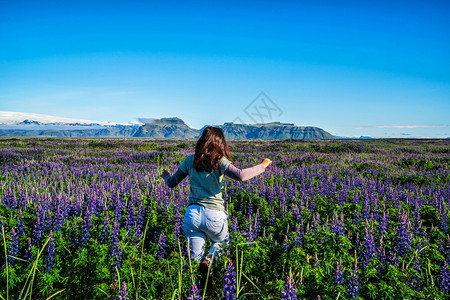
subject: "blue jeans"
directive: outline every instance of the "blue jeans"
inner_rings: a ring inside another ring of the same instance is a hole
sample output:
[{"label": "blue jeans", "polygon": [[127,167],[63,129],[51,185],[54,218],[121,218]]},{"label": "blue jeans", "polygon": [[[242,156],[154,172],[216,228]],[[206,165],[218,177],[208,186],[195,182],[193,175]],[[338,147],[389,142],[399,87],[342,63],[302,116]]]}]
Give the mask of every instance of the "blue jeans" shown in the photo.
[{"label": "blue jeans", "polygon": [[209,253],[216,259],[220,256],[223,242],[227,246],[229,242],[228,225],[228,220],[227,222],[228,215],[225,211],[209,209],[199,205],[191,205],[187,207],[184,218],[183,230],[186,237],[188,239],[191,250],[190,252],[191,260],[201,260],[205,251],[205,240],[207,236],[212,242]]}]

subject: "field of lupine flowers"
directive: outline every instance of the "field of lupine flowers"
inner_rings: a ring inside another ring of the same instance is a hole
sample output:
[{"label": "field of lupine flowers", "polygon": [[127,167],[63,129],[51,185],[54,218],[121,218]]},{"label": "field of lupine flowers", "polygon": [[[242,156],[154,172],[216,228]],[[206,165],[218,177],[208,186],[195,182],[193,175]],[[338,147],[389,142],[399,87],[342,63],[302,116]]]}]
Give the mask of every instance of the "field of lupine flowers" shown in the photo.
[{"label": "field of lupine flowers", "polygon": [[450,140],[340,140],[318,141],[287,140],[269,141],[228,141],[236,166],[242,168],[252,166],[267,157],[274,161],[263,174],[246,182],[238,182],[225,177],[224,196],[229,217],[231,244],[213,267],[204,290],[199,291],[195,283],[196,265],[190,262],[182,229],[183,217],[189,193],[189,178],[173,189],[167,188],[159,175],[164,168],[174,173],[178,165],[194,148],[195,140],[22,139],[2,139],[0,143],[0,299],[321,299],[444,299],[450,292],[450,242],[448,225],[450,190]]}]

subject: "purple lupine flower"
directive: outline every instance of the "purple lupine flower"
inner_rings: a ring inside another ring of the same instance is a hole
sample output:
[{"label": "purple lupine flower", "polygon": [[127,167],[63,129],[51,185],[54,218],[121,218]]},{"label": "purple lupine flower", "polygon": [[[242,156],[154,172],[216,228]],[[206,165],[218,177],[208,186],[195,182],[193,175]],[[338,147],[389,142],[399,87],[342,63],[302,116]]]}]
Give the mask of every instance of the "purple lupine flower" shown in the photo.
[{"label": "purple lupine flower", "polygon": [[118,242],[119,234],[119,226],[120,226],[118,222],[114,222],[113,227],[113,229],[111,233],[111,237],[110,241],[111,245],[111,250],[113,246],[113,244]]},{"label": "purple lupine flower", "polygon": [[342,270],[342,259],[340,259],[337,265],[337,267],[335,273],[335,279],[336,285],[344,285],[344,274]]},{"label": "purple lupine flower", "polygon": [[26,207],[27,203],[27,194],[24,188],[25,187],[22,187],[16,199],[16,207],[20,209]]},{"label": "purple lupine flower", "polygon": [[396,250],[399,255],[399,256],[403,256],[411,249],[412,241],[412,236],[408,228],[408,222],[407,218],[408,217],[401,213],[400,218],[400,223],[398,227],[397,228],[396,249]]},{"label": "purple lupine flower", "polygon": [[34,226],[32,238],[33,238],[33,244],[36,245],[38,244],[42,236],[42,228],[41,219],[38,211],[38,214],[36,218],[36,222]]},{"label": "purple lupine flower", "polygon": [[444,263],[441,269],[440,274],[440,279],[439,286],[441,290],[442,291],[443,291],[445,295],[449,295],[450,291],[450,273],[449,268],[447,262],[447,260],[444,260]]},{"label": "purple lupine flower", "polygon": [[421,265],[416,252],[414,254],[414,261],[412,269],[416,271],[417,271],[417,273],[412,279],[410,283],[410,287],[415,290],[418,291],[422,290],[421,289],[420,285],[421,275],[421,270],[422,272],[420,265]]},{"label": "purple lupine flower", "polygon": [[357,209],[355,208],[353,216],[352,224],[358,224],[360,221],[360,215]]},{"label": "purple lupine flower", "polygon": [[51,271],[52,269],[55,251],[55,247],[53,235],[53,231],[50,231],[49,237],[50,239],[46,246],[46,258],[44,262],[44,267],[46,271],[45,272],[47,273]]},{"label": "purple lupine flower", "polygon": [[247,219],[250,220],[251,220],[253,213],[253,206],[251,200],[249,200],[249,202],[247,212]]},{"label": "purple lupine flower", "polygon": [[359,294],[359,275],[356,262],[355,260],[355,265],[353,270],[351,272],[351,276],[349,282],[349,284],[347,290],[347,296],[353,299],[357,298]]},{"label": "purple lupine flower", "polygon": [[[183,225],[183,221],[178,220],[175,222],[174,231],[174,244],[178,244],[180,234],[181,234],[182,229]],[[176,217],[176,219],[179,219],[179,217]]]},{"label": "purple lupine flower", "polygon": [[441,219],[440,222],[440,228],[443,233],[446,234],[448,230],[448,216],[445,206],[441,211],[440,215]]},{"label": "purple lupine flower", "polygon": [[44,202],[43,207],[43,217],[42,222],[43,232],[47,232],[52,226],[50,225],[52,224],[51,217],[50,208],[47,206],[51,205],[49,203],[45,204]]},{"label": "purple lupine flower", "polygon": [[436,249],[440,252],[445,252],[447,247],[445,246],[445,242],[443,240],[439,240],[437,244],[439,245],[439,248]]},{"label": "purple lupine flower", "polygon": [[178,244],[179,238],[180,233],[181,235],[183,224],[183,215],[180,213],[181,207],[180,207],[182,203],[180,202],[175,206],[174,217],[174,224],[175,222],[174,231],[174,244]]},{"label": "purple lupine flower", "polygon": [[128,300],[130,299],[126,296],[130,293],[127,290],[125,281],[123,281],[122,284],[119,295],[118,294],[118,299],[121,300]]},{"label": "purple lupine flower", "polygon": [[297,289],[295,283],[295,282],[292,277],[292,275],[288,275],[290,276],[287,276],[284,284],[284,290],[281,291],[282,296],[282,300],[296,300],[297,298]]},{"label": "purple lupine flower", "polygon": [[367,220],[366,221],[366,225],[364,231],[364,235],[362,243],[362,250],[364,250],[360,252],[362,269],[366,270],[367,265],[369,264],[372,259],[376,257],[376,252],[374,239],[373,234],[373,222],[371,227],[369,224]]},{"label": "purple lupine flower", "polygon": [[414,225],[413,229],[414,233],[416,236],[420,234],[420,229],[422,224],[420,212],[420,207],[418,203],[416,203],[413,216],[414,218]]},{"label": "purple lupine flower", "polygon": [[343,215],[341,212],[341,217],[339,218],[337,217],[337,213],[335,213],[333,217],[332,224],[331,232],[335,233],[338,236],[345,236],[345,232],[343,220]]},{"label": "purple lupine flower", "polygon": [[382,274],[383,269],[386,265],[387,260],[386,255],[385,249],[384,247],[383,238],[380,238],[380,242],[378,247],[377,249],[378,257],[380,264],[380,265],[377,269],[379,274]]},{"label": "purple lupine flower", "polygon": [[83,224],[82,228],[83,228],[81,239],[81,243],[84,244],[84,243],[88,243],[91,235],[92,223],[91,217],[91,213],[89,210],[89,208],[87,208],[87,211],[83,220]]},{"label": "purple lupine flower", "polygon": [[164,258],[166,243],[166,237],[164,233],[161,233],[158,240],[158,248],[156,256],[158,260],[161,260],[163,258]]},{"label": "purple lupine flower", "polygon": [[348,190],[344,189],[340,191],[339,190],[337,197],[337,204],[342,208],[348,196]]},{"label": "purple lupine flower", "polygon": [[60,206],[58,205],[56,209],[56,210],[53,222],[53,226],[52,226],[54,231],[62,230],[60,229],[62,228],[63,216],[62,211]]},{"label": "purple lupine flower", "polygon": [[110,223],[108,211],[105,208],[105,214],[103,223],[102,228],[102,232],[100,238],[100,243],[103,244],[107,242],[109,235],[110,237]]},{"label": "purple lupine flower", "polygon": [[366,194],[363,198],[362,202],[362,215],[364,220],[368,220],[370,217],[370,208],[368,196],[366,190]]},{"label": "purple lupine flower", "polygon": [[298,207],[295,203],[294,205],[292,205],[291,211],[294,219],[296,222],[300,222],[302,216],[299,211]]},{"label": "purple lupine flower", "polygon": [[119,241],[119,224],[118,222],[114,222],[112,233],[111,235],[110,248],[111,255],[113,256],[113,269],[114,271],[115,267],[119,268],[121,266],[122,256],[122,247]]},{"label": "purple lupine flower", "polygon": [[247,226],[247,230],[244,232],[242,232],[242,235],[247,238],[248,241],[252,241],[253,235],[253,229],[251,220],[249,220]]},{"label": "purple lupine flower", "polygon": [[114,271],[116,267],[119,268],[121,267],[122,257],[123,251],[120,242],[117,242],[113,244],[112,254],[113,258],[113,269]]},{"label": "purple lupine flower", "polygon": [[252,241],[256,240],[260,233],[261,229],[259,209],[258,208],[256,214],[255,218],[254,229],[252,232],[252,236],[251,239]]},{"label": "purple lupine flower", "polygon": [[352,199],[352,204],[354,204],[358,205],[359,203],[359,194],[356,190],[355,192]]},{"label": "purple lupine flower", "polygon": [[313,232],[317,233],[317,230],[319,226],[321,223],[320,216],[318,212],[317,214],[313,214],[312,220],[312,224],[311,229]]},{"label": "purple lupine flower", "polygon": [[135,212],[132,201],[131,200],[127,202],[129,203],[128,204],[126,209],[126,213],[125,228],[129,234],[133,228],[135,224],[134,225]]},{"label": "purple lupine flower", "polygon": [[296,188],[296,184],[292,183],[293,184],[288,184],[288,191],[289,191],[288,195],[288,199],[294,199],[296,196],[297,192]]},{"label": "purple lupine flower", "polygon": [[11,210],[16,208],[17,202],[16,200],[15,202],[15,196],[10,186],[8,186],[8,188],[4,191],[3,196],[2,203],[6,206]]},{"label": "purple lupine flower", "polygon": [[120,222],[122,214],[122,201],[119,196],[120,195],[116,195],[115,197],[115,201],[114,218],[115,222]]},{"label": "purple lupine flower", "polygon": [[289,239],[287,235],[285,235],[285,236],[282,249],[284,251],[282,252],[287,252],[289,249],[290,248],[289,243]]},{"label": "purple lupine flower", "polygon": [[145,212],[144,208],[143,203],[141,200],[139,203],[137,217],[135,228],[135,243],[138,244],[142,235],[142,228],[144,221],[144,216]]},{"label": "purple lupine flower", "polygon": [[[293,246],[300,246],[302,245],[302,241],[303,233],[304,232],[300,231],[300,226],[297,226],[295,233],[296,233],[293,244],[295,245]],[[303,231],[303,220],[302,222],[302,226],[301,227]]]},{"label": "purple lupine flower", "polygon": [[19,249],[18,234],[17,227],[13,227],[11,231],[11,235],[9,240],[8,257],[8,263],[11,264],[16,260],[14,257],[18,257],[17,256]]},{"label": "purple lupine flower", "polygon": [[389,220],[389,212],[384,209],[383,210],[383,216],[381,219],[379,227],[379,236],[383,238],[387,231],[387,227]]},{"label": "purple lupine flower", "polygon": [[388,254],[387,260],[389,264],[394,265],[392,266],[398,267],[399,265],[399,256],[398,256],[396,251],[390,250]]},{"label": "purple lupine flower", "polygon": [[193,284],[191,287],[191,292],[190,296],[187,297],[187,300],[201,300],[202,298],[199,293],[199,292],[198,288],[196,284]]},{"label": "purple lupine flower", "polygon": [[251,187],[252,189],[252,185],[251,182],[255,179],[251,179],[247,182],[246,186],[246,190],[247,194],[250,194],[252,192]]},{"label": "purple lupine flower", "polygon": [[224,290],[223,288],[224,295],[221,300],[227,300],[236,299],[236,273],[234,270],[234,266],[231,260],[230,259],[227,265],[226,272],[224,278]]},{"label": "purple lupine flower", "polygon": [[268,205],[271,206],[275,198],[275,193],[274,188],[269,188],[269,194],[268,201]]},{"label": "purple lupine flower", "polygon": [[[4,229],[4,225],[1,214],[0,217],[0,227],[3,227]],[[2,230],[0,230],[0,240],[2,237]]]},{"label": "purple lupine flower", "polygon": [[240,232],[239,226],[238,223],[236,216],[233,215],[231,218],[231,223],[230,228],[231,226],[231,232]]},{"label": "purple lupine flower", "polygon": [[270,215],[269,224],[269,226],[273,226],[274,224],[275,218],[275,214],[274,209],[273,207]]}]

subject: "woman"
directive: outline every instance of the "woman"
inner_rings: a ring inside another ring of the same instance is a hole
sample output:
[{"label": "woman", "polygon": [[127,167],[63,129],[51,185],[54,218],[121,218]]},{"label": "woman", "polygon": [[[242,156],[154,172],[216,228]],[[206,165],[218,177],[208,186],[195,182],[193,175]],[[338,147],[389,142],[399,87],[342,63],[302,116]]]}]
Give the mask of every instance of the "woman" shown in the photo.
[{"label": "woman", "polygon": [[250,168],[242,169],[233,166],[229,149],[222,130],[208,125],[203,131],[201,136],[196,144],[195,154],[187,156],[179,166],[175,174],[171,175],[164,169],[161,176],[169,187],[176,187],[188,174],[190,179],[190,193],[188,205],[185,213],[183,231],[191,246],[191,259],[200,261],[204,254],[206,236],[212,241],[208,256],[201,262],[200,268],[203,271],[209,267],[214,259],[218,258],[222,249],[222,243],[229,244],[227,215],[224,208],[224,201],[222,197],[223,182],[223,175],[239,181],[245,181],[264,172],[265,168],[273,162],[265,158],[262,163]]}]

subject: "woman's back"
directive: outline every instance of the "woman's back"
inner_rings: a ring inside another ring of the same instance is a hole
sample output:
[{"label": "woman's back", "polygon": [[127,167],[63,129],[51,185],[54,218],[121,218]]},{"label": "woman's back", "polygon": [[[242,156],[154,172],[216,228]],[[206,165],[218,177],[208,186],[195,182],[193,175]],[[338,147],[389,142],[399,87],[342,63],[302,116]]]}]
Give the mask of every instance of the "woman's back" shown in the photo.
[{"label": "woman's back", "polygon": [[224,210],[222,194],[223,178],[225,171],[231,163],[227,158],[223,157],[220,161],[220,170],[216,170],[212,172],[205,172],[207,171],[199,172],[193,167],[194,155],[188,155],[185,159],[179,166],[179,169],[184,173],[189,175],[190,181],[190,189],[189,204],[200,204],[208,208],[218,210]]}]

